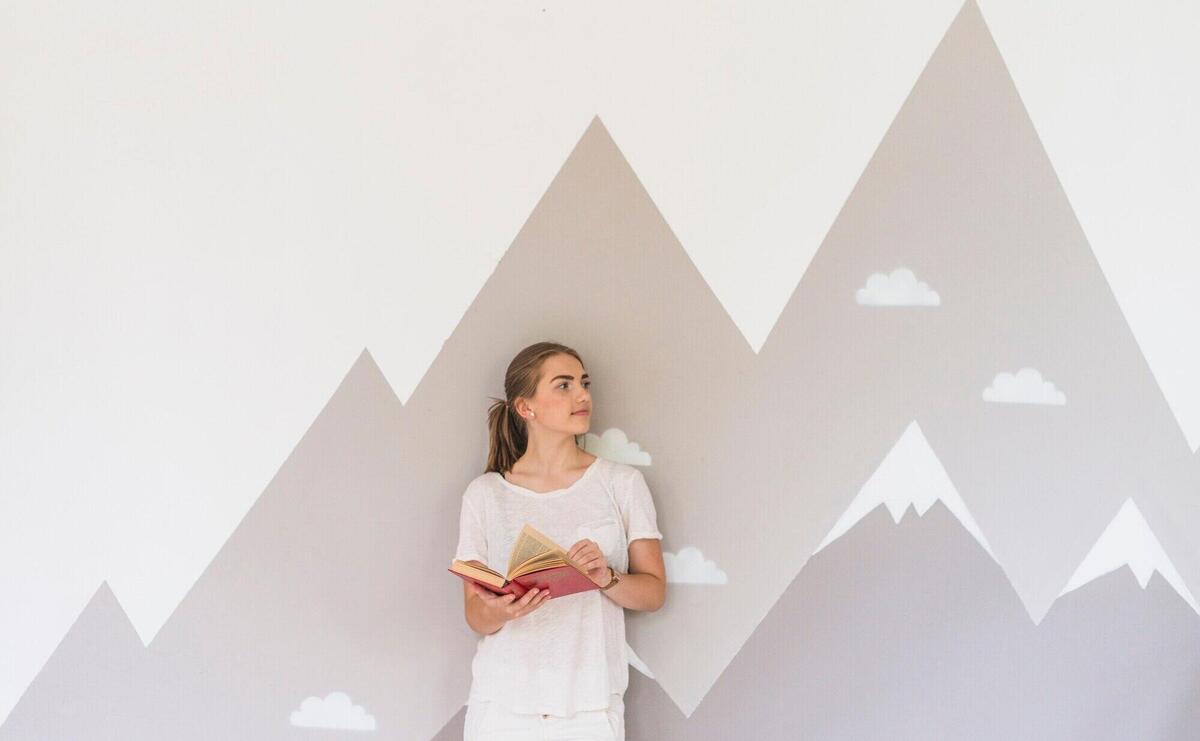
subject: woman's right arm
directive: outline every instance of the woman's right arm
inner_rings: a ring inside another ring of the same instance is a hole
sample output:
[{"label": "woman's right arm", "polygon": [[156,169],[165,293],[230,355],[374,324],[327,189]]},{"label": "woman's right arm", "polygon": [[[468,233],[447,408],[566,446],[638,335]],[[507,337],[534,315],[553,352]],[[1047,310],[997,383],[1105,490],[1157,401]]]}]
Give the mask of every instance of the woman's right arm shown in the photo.
[{"label": "woman's right arm", "polygon": [[[489,634],[497,632],[507,621],[531,612],[545,600],[545,596],[539,595],[537,590],[531,590],[517,600],[513,594],[498,595],[469,581],[464,581],[464,610],[468,625],[478,633]],[[487,564],[477,560],[488,552],[486,531],[482,520],[471,503],[469,490],[463,497],[460,515],[459,540],[454,557],[486,568]]]},{"label": "woman's right arm", "polygon": [[512,594],[498,595],[472,582],[464,581],[464,605],[466,620],[469,626],[477,632],[485,635],[497,632],[508,621],[532,612],[550,597],[550,592],[546,590],[530,589],[519,600]]},{"label": "woman's right arm", "polygon": [[504,621],[498,616],[494,615],[482,597],[477,594],[482,588],[470,582],[464,582],[465,611],[466,619],[469,626],[475,631],[482,634],[491,634],[497,632],[503,625]]}]

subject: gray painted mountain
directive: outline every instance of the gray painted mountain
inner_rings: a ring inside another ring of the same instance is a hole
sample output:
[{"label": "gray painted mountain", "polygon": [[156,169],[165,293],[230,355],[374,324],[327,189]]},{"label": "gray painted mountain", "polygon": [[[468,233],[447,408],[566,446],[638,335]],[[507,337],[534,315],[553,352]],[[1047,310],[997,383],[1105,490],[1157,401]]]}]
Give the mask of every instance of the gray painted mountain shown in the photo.
[{"label": "gray painted mountain", "polygon": [[[445,565],[445,541],[456,529],[452,487],[459,482],[421,481],[412,468],[462,479],[461,469],[408,464],[404,451],[428,454],[433,446],[405,439],[404,411],[367,352],[363,352],[289,458],[150,645],[144,648],[130,626],[121,640],[64,641],[33,687],[63,687],[62,692],[26,692],[0,736],[1,741],[47,738],[148,740],[153,739],[296,739],[298,731],[314,735],[346,731],[292,726],[316,719],[351,729],[363,719],[328,702],[326,712],[301,711],[318,699],[342,691],[374,721],[376,738],[405,739],[431,736],[457,704],[470,656],[458,648],[471,634],[461,617],[461,590],[434,577]],[[90,715],[78,734],[45,735],[62,724],[62,706],[113,707]],[[108,614],[121,612],[106,589],[85,614],[86,624],[124,624]],[[110,665],[137,669],[110,673],[105,681],[66,682],[63,676],[103,674]]]},{"label": "gray painted mountain", "polygon": [[[667,550],[695,544],[729,575],[726,585],[675,585],[663,610],[629,615],[629,642],[682,712],[690,714],[910,422],[917,419],[987,538],[1033,623],[1039,622],[1124,499],[1132,494],[1193,593],[1200,593],[1200,562],[1190,534],[1200,530],[1200,482],[1186,442],[1094,257],[975,3],[967,1],[935,50],[786,306],[748,376],[730,387],[701,390],[691,404],[648,406],[637,433],[663,443],[653,465]],[[1009,393],[996,376],[1032,367],[1065,395],[1065,404],[989,401],[984,395]],[[663,432],[685,420],[674,435]]]},{"label": "gray painted mountain", "polygon": [[[364,352],[266,489],[150,645],[186,689],[179,696],[203,698],[198,708],[179,707],[177,717],[192,717],[201,707],[213,709],[195,729],[181,729],[175,738],[282,739],[296,735],[288,720],[307,698],[342,692],[377,719],[380,738],[401,738],[406,725],[427,723],[420,713],[405,715],[410,703],[434,704],[452,690],[452,678],[418,670],[439,661],[437,646],[461,639],[465,627],[411,608],[422,583],[409,573],[430,573],[435,559],[418,554],[424,538],[433,537],[427,524],[450,514],[439,496],[414,497],[415,491],[438,491],[428,481],[421,490],[407,454],[420,451],[404,427],[405,412],[368,353]],[[437,605],[437,593],[419,598],[427,606]]]},{"label": "gray painted mountain", "polygon": [[[463,620],[461,583],[445,572],[457,540],[458,512],[466,483],[482,471],[486,455],[485,416],[491,396],[501,396],[504,368],[517,349],[541,339],[558,339],[579,349],[593,378],[594,433],[618,426],[646,450],[673,451],[670,438],[680,424],[643,430],[640,423],[745,377],[755,357],[666,224],[598,119],[594,119],[499,264],[457,326],[406,405],[401,405],[367,351],[363,353],[280,470],[150,644],[172,698],[148,710],[178,739],[292,739],[298,730],[288,721],[304,704],[340,691],[360,710],[344,722],[374,721],[373,736],[385,739],[431,738],[461,706],[467,695],[476,636]],[[51,719],[57,710],[50,698],[31,695],[20,703],[25,717]],[[132,741],[148,738],[117,717],[112,732]],[[55,658],[68,667],[85,660],[65,653]]]},{"label": "gray painted mountain", "polygon": [[0,741],[70,740],[117,741],[169,738],[174,722],[166,726],[156,726],[162,716],[154,710],[169,705],[158,663],[145,647],[108,584],[99,587],[38,675],[0,728]]},{"label": "gray painted mountain", "polygon": [[1179,741],[1200,737],[1200,705],[1195,698],[1200,676],[1200,619],[1156,572],[1144,592],[1126,566],[1058,599],[1041,625],[1032,624],[1003,573],[939,500],[921,518],[910,505],[897,525],[882,505],[809,561],[690,718],[683,715],[656,682],[633,670],[625,700],[629,741],[700,741],[736,738],[836,740],[977,739],[987,741],[1089,739]]}]

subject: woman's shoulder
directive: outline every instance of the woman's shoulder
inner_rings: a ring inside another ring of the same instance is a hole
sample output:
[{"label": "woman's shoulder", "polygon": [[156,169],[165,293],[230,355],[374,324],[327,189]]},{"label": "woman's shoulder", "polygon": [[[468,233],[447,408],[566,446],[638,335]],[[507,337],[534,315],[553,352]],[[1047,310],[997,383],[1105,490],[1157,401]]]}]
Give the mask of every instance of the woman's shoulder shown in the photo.
[{"label": "woman's shoulder", "polygon": [[464,498],[475,500],[485,497],[496,489],[496,478],[500,474],[488,471],[478,475],[469,481],[463,493]]},{"label": "woman's shoulder", "polygon": [[485,471],[472,479],[468,484],[468,489],[485,485],[491,481],[493,477],[500,475],[496,472],[490,471]]},{"label": "woman's shoulder", "polygon": [[601,458],[599,464],[604,466],[607,480],[614,489],[621,492],[627,492],[644,476],[638,467],[624,462]]}]

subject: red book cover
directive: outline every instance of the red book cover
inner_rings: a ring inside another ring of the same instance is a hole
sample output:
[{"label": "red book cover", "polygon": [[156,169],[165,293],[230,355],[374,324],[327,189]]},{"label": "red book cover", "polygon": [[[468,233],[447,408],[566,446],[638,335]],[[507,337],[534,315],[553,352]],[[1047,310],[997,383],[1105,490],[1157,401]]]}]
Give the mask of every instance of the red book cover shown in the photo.
[{"label": "red book cover", "polygon": [[530,589],[536,587],[540,590],[549,589],[551,599],[593,589],[600,588],[578,569],[570,565],[561,565],[544,569],[519,576],[501,588],[448,568],[447,570],[466,581],[472,581],[497,594],[514,593],[519,600]]}]

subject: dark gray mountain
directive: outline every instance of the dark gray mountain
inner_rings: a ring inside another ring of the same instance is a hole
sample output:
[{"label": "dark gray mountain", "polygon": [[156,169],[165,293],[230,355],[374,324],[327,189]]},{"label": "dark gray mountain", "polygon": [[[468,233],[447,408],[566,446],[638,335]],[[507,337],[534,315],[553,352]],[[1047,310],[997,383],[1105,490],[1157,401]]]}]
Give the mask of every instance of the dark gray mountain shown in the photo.
[{"label": "dark gray mountain", "polygon": [[628,741],[699,741],[735,738],[837,740],[977,739],[985,741],[1089,739],[1179,741],[1200,737],[1200,707],[1195,694],[1200,677],[1200,619],[1156,572],[1144,592],[1127,566],[1060,598],[1041,625],[1032,624],[1005,575],[939,500],[920,518],[911,506],[897,526],[882,505],[810,560],[692,715],[686,719],[655,681],[633,671],[625,700]]}]

